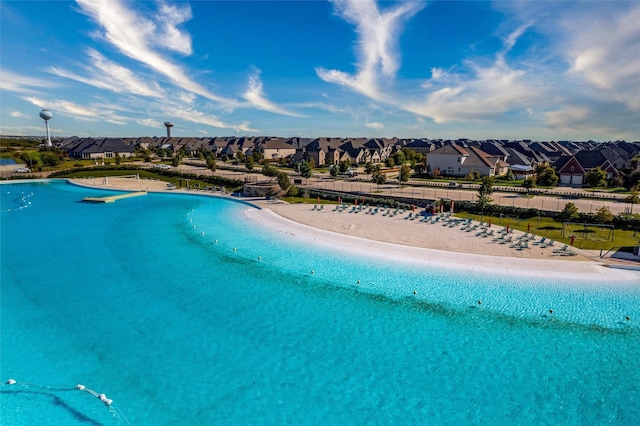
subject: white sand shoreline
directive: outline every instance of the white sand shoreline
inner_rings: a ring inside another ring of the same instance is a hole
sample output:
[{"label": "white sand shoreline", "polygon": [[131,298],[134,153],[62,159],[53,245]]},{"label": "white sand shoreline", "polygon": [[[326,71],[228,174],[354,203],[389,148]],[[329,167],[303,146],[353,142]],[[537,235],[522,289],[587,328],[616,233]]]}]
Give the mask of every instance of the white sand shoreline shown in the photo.
[{"label": "white sand shoreline", "polygon": [[[640,271],[610,268],[602,262],[594,260],[575,249],[577,256],[563,257],[553,255],[552,248],[542,249],[536,245],[521,251],[491,242],[491,238],[483,239],[472,233],[466,233],[457,228],[444,227],[438,224],[429,225],[407,220],[360,213],[332,212],[330,204],[321,212],[311,210],[314,205],[304,204],[273,203],[262,199],[232,199],[249,202],[261,209],[245,209],[245,217],[259,225],[272,231],[285,233],[290,237],[331,250],[395,262],[407,262],[420,265],[441,267],[473,272],[536,277],[540,279],[556,279],[563,278],[575,281],[635,283],[640,284]],[[166,183],[161,181],[109,178],[106,185],[101,178],[89,179],[71,179],[70,183],[93,188],[131,190],[145,190],[150,192],[229,197],[218,193],[167,189]],[[501,226],[493,226],[497,231]]]},{"label": "white sand shoreline", "polygon": [[608,268],[599,263],[591,261],[576,261],[568,262],[563,260],[543,259],[519,259],[470,253],[452,252],[435,249],[415,247],[367,239],[316,228],[287,219],[277,214],[270,209],[266,208],[261,210],[247,209],[244,214],[261,226],[311,244],[317,245],[330,250],[352,255],[359,255],[392,262],[406,262],[431,267],[435,266],[473,272],[536,277],[540,279],[552,278],[594,282],[632,282],[640,280],[640,273]]}]

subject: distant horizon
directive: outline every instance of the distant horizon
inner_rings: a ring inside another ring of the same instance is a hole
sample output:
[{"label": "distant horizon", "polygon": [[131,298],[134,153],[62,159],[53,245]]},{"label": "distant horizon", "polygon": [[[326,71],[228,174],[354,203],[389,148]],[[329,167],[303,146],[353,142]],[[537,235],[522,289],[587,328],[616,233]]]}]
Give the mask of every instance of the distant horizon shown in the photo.
[{"label": "distant horizon", "polygon": [[[510,139],[489,138],[477,139],[461,137],[457,138],[414,137],[401,137],[395,136],[391,137],[381,136],[374,137],[356,136],[318,136],[314,137],[298,136],[257,135],[229,135],[207,136],[177,136],[173,135],[170,137],[179,139],[186,138],[204,139],[223,138],[275,138],[290,139],[294,138],[309,139],[313,140],[321,138],[360,139],[394,139],[403,140],[412,139],[451,141],[467,140],[474,141],[502,141],[547,142],[584,142],[605,143],[626,142],[631,144],[640,143],[640,140],[627,140],[623,139],[597,140],[589,139],[585,140],[563,139],[530,139],[526,138]],[[158,139],[167,137],[166,135],[161,136],[89,136],[68,135],[64,136],[51,136],[52,140],[65,139],[73,137],[84,138],[115,138],[123,139],[154,138]],[[30,135],[4,135],[0,134],[0,138],[19,139],[41,139],[46,142],[46,136]]]},{"label": "distant horizon", "polygon": [[117,137],[162,132],[164,122],[175,122],[172,133],[175,137],[213,137],[217,134],[314,138],[318,135],[340,134],[371,138],[384,137],[458,139],[460,134],[472,140],[553,140],[593,141],[640,140],[640,3],[636,0],[597,0],[443,1],[412,0],[224,1],[206,0],[186,1],[68,0],[32,2],[0,0],[0,55],[0,134],[20,135],[40,134],[45,128],[39,113],[44,107],[54,114],[49,123],[51,135]]}]

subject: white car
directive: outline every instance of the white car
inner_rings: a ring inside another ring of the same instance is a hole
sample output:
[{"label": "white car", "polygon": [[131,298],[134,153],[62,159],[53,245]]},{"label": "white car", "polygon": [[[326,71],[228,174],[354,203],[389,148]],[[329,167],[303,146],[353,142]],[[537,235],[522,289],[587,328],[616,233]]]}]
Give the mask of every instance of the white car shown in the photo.
[{"label": "white car", "polygon": [[170,169],[171,167],[170,165],[164,164],[155,164],[154,166],[155,168],[164,169]]},{"label": "white car", "polygon": [[31,169],[24,167],[20,167],[16,169],[13,171],[16,173],[30,173],[31,171]]}]

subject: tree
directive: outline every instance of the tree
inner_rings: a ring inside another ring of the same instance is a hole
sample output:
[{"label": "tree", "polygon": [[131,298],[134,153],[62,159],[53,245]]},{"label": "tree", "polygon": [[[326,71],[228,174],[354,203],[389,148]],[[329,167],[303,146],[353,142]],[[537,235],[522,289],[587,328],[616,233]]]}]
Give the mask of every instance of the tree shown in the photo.
[{"label": "tree", "polygon": [[247,156],[245,159],[245,166],[249,171],[253,170],[253,169],[255,165],[255,161],[253,156]]},{"label": "tree", "polygon": [[372,181],[378,185],[382,185],[382,184],[386,183],[387,178],[386,174],[385,174],[381,172],[381,167],[377,166],[372,175]]},{"label": "tree", "polygon": [[387,157],[385,161],[385,165],[390,168],[395,166],[396,164],[393,157]]},{"label": "tree", "polygon": [[526,189],[528,194],[531,189],[535,187],[535,179],[531,177],[530,177],[523,180],[522,187]]},{"label": "tree", "polygon": [[339,172],[340,174],[344,174],[348,171],[351,166],[351,162],[348,158],[347,160],[340,161],[339,166]]},{"label": "tree", "polygon": [[569,202],[565,204],[563,210],[559,214],[557,219],[562,222],[569,222],[574,220],[579,217],[579,212],[577,208],[573,202]]},{"label": "tree", "polygon": [[606,186],[606,172],[599,167],[593,168],[586,173],[585,178],[586,182],[591,188],[592,186],[594,193],[596,188]]},{"label": "tree", "polygon": [[507,181],[511,181],[515,179],[514,173],[510,170],[509,170],[505,176],[505,178]]},{"label": "tree", "polygon": [[471,170],[464,178],[464,180],[469,181],[474,181],[478,179],[480,179],[481,175],[480,174],[477,170]]},{"label": "tree", "polygon": [[299,171],[301,176],[307,179],[311,177],[312,173],[312,168],[309,162],[305,161],[302,161],[299,165]]},{"label": "tree", "polygon": [[400,166],[404,165],[406,161],[406,157],[404,152],[401,150],[402,151],[398,151],[393,154],[393,159],[395,164]]},{"label": "tree", "polygon": [[603,223],[607,223],[611,222],[614,218],[614,216],[610,210],[607,206],[603,206],[598,209],[597,210],[594,216],[594,220],[597,222]]},{"label": "tree", "polygon": [[277,175],[276,176],[278,184],[282,190],[287,191],[288,191],[291,185],[291,181],[286,173],[281,171],[277,171]]},{"label": "tree", "polygon": [[375,167],[374,166],[372,162],[367,162],[364,167],[364,170],[366,174],[371,174],[374,170]]},{"label": "tree", "polygon": [[277,168],[267,163],[264,163],[263,167],[262,172],[263,175],[271,177],[275,177],[279,171],[278,172]]},{"label": "tree", "polygon": [[53,152],[47,151],[41,153],[40,156],[44,165],[47,166],[55,166],[59,164],[60,162],[60,158]]},{"label": "tree", "polygon": [[236,158],[241,162],[245,162],[245,156],[244,152],[241,151],[241,150],[236,153]]},{"label": "tree", "polygon": [[555,169],[549,166],[545,166],[542,168],[537,168],[537,176],[536,183],[538,186],[542,186],[549,187],[556,186],[558,182],[558,177],[555,171]]},{"label": "tree", "polygon": [[638,185],[636,185],[631,188],[631,193],[629,196],[625,197],[624,202],[627,203],[631,204],[631,207],[630,214],[633,214],[633,206],[636,204],[640,204],[640,198],[639,189]]},{"label": "tree", "polygon": [[409,180],[410,176],[411,168],[407,165],[403,165],[400,169],[399,175],[398,179],[399,177],[400,182],[406,182]]},{"label": "tree", "polygon": [[119,153],[117,151],[115,154],[115,163],[116,165],[120,165],[121,163],[121,157]]},{"label": "tree", "polygon": [[178,167],[180,164],[180,157],[177,153],[176,155],[172,157],[172,166],[174,167]]},{"label": "tree", "polygon": [[337,176],[339,171],[339,167],[335,165],[331,165],[329,168],[330,175],[333,177],[335,177]]},{"label": "tree", "polygon": [[477,204],[480,208],[483,215],[484,214],[484,210],[486,206],[490,204],[493,200],[489,197],[493,192],[493,178],[489,176],[482,177],[482,181],[478,190],[478,199]]},{"label": "tree", "polygon": [[209,169],[212,171],[215,171],[216,169],[216,160],[215,155],[211,154],[213,153],[208,153],[205,158],[207,167]]},{"label": "tree", "polygon": [[426,167],[425,156],[421,153],[415,153],[415,154],[412,160],[412,167],[415,171],[418,174],[422,174],[426,171]]}]

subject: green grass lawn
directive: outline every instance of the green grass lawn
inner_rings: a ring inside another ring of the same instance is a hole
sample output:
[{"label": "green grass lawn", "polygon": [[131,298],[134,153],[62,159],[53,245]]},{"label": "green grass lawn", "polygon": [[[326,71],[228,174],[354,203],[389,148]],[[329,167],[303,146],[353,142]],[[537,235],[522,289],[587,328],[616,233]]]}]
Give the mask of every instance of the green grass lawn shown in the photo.
[{"label": "green grass lawn", "polygon": [[585,240],[582,226],[581,228],[576,227],[562,235],[562,223],[556,221],[550,218],[541,217],[540,220],[536,217],[527,219],[520,219],[503,217],[502,219],[498,217],[484,216],[476,215],[462,212],[454,215],[459,217],[470,218],[474,220],[488,222],[490,219],[493,226],[502,227],[510,226],[508,227],[524,232],[530,232],[540,237],[545,237],[564,244],[569,244],[571,239],[571,234],[575,235],[574,246],[578,248],[590,250],[598,250],[602,249],[607,250],[616,247],[626,247],[637,246],[640,241],[640,236],[634,237],[634,231],[627,231],[619,229],[615,229],[612,234],[613,239],[609,238],[609,231],[593,227],[588,228]]}]

